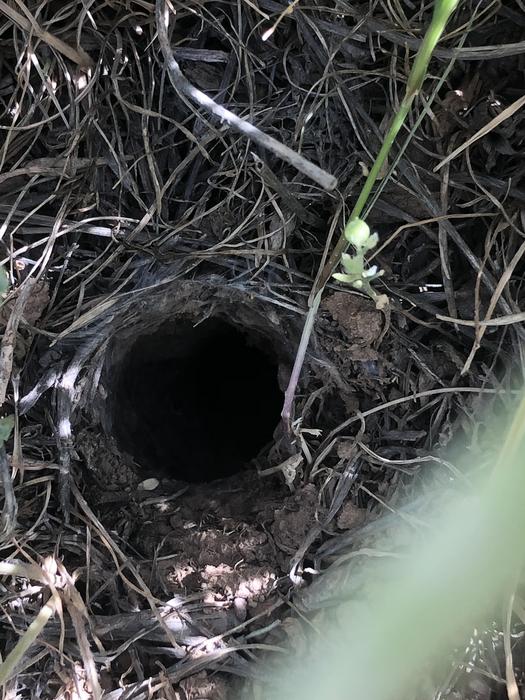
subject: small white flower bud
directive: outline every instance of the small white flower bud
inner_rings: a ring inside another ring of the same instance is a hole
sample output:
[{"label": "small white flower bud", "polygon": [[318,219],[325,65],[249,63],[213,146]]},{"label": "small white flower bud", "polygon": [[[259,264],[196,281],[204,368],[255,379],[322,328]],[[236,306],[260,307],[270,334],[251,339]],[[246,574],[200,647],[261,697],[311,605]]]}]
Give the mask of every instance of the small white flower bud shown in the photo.
[{"label": "small white flower bud", "polygon": [[349,222],[345,229],[345,237],[351,244],[357,247],[361,247],[368,241],[370,234],[370,229],[366,222],[360,219],[356,219]]}]

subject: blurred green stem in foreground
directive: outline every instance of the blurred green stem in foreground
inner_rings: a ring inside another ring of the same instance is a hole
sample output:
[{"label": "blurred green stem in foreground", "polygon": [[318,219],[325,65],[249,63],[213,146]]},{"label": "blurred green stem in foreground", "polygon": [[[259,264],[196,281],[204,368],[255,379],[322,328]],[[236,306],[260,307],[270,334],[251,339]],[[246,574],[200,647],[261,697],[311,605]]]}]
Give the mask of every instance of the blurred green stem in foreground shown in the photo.
[{"label": "blurred green stem in foreground", "polygon": [[[474,627],[482,628],[511,596],[524,563],[525,501],[525,394],[511,418],[510,427],[491,424],[490,430],[506,437],[494,460],[491,473],[476,486],[459,481],[453,484],[452,496],[436,493],[434,512],[423,514],[424,524],[408,529],[408,544],[401,534],[402,528],[391,531],[383,547],[391,556],[374,560],[371,548],[355,553],[363,559],[361,596],[345,595],[344,585],[336,592],[342,603],[319,622],[315,619],[316,634],[310,638],[310,649],[302,658],[287,662],[285,671],[267,670],[273,684],[262,689],[259,698],[266,700],[390,700],[424,699],[420,684],[432,676],[433,670],[446,668],[453,650],[467,642]],[[512,660],[507,658],[507,684],[513,685]],[[319,583],[322,592],[322,576]]]}]

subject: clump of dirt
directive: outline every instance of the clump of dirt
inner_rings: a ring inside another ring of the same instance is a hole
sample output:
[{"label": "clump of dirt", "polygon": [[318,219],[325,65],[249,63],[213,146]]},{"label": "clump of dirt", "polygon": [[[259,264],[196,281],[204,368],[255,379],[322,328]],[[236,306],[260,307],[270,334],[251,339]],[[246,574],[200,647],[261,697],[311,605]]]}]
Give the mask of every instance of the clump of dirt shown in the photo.
[{"label": "clump of dirt", "polygon": [[375,308],[373,301],[367,298],[356,294],[340,292],[335,292],[322,301],[321,310],[327,312],[341,335],[341,339],[344,345],[334,346],[333,351],[349,360],[362,362],[378,360],[377,348],[386,330],[385,314]]},{"label": "clump of dirt", "polygon": [[352,502],[347,501],[342,507],[337,518],[337,527],[341,530],[350,530],[358,527],[364,523],[366,510],[356,507]]},{"label": "clump of dirt", "polygon": [[236,599],[243,599],[252,607],[271,592],[276,582],[284,573],[280,566],[275,546],[270,533],[273,509],[278,507],[286,495],[285,488],[278,480],[266,481],[259,480],[256,473],[247,473],[209,484],[192,485],[160,512],[154,506],[149,508],[149,516],[156,509],[155,517],[147,519],[140,531],[140,541],[136,542],[150,557],[154,554],[160,560],[159,588],[173,593],[178,592],[190,593],[203,592],[208,602],[215,601],[237,605]]},{"label": "clump of dirt", "polygon": [[272,531],[277,547],[284,552],[290,555],[295,553],[304,540],[319,516],[319,494],[314,484],[307,484],[287,499],[283,507],[274,511],[274,522],[272,526]]},{"label": "clump of dirt", "polygon": [[203,671],[183,680],[180,685],[181,689],[185,694],[185,700],[200,700],[203,698],[210,700],[228,700],[230,689],[225,679],[219,677]]},{"label": "clump of dirt", "polygon": [[122,496],[126,497],[131,491],[135,490],[141,479],[131,457],[127,456],[118,449],[115,439],[102,433],[85,428],[79,432],[76,444],[77,450],[84,466],[87,471],[86,476],[87,480],[93,479],[97,487],[97,502],[113,502]]}]

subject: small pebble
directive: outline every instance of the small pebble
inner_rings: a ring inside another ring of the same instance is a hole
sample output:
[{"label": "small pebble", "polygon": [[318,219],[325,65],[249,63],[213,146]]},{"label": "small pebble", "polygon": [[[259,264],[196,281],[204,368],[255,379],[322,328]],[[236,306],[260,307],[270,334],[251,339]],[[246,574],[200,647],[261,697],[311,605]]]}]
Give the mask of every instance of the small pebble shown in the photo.
[{"label": "small pebble", "polygon": [[239,597],[235,597],[233,603],[235,615],[240,622],[245,622],[247,615],[247,603],[246,599]]},{"label": "small pebble", "polygon": [[159,480],[155,478],[149,478],[139,483],[138,488],[139,490],[143,490],[150,491],[155,490],[159,485]]}]

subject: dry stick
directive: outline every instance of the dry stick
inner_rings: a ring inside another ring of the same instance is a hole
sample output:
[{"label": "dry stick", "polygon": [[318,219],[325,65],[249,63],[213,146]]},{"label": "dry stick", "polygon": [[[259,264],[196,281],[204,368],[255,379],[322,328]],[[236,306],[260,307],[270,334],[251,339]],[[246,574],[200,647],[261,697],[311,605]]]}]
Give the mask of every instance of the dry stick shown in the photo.
[{"label": "dry stick", "polygon": [[291,429],[291,419],[292,409],[296,388],[298,384],[310,338],[322,295],[322,290],[319,290],[315,296],[309,309],[303,329],[299,346],[295,359],[290,378],[285,394],[283,409],[281,415],[285,424],[285,427],[290,433]]},{"label": "dry stick", "polygon": [[345,234],[350,224],[360,217],[366,205],[374,185],[386,161],[396,137],[403,125],[409,112],[414,99],[419,92],[427,73],[429,61],[451,15],[458,5],[459,0],[437,0],[431,23],[422,42],[409,75],[405,94],[386,134],[380,150],[365,182],[358,199],[351,213],[344,231],[333,250],[314,287],[311,303],[303,330],[299,347],[295,360],[289,384],[285,393],[285,399],[281,415],[287,430],[291,432],[291,418],[294,397],[314,323],[316,314],[320,304],[324,288],[341,260],[341,256],[350,246]]},{"label": "dry stick", "polygon": [[239,117],[227,109],[219,105],[211,98],[191,84],[184,75],[175,59],[169,43],[167,31],[168,17],[164,0],[156,0],[156,22],[159,41],[172,84],[177,92],[219,118],[238,131],[244,136],[261,146],[271,151],[280,158],[286,161],[328,191],[334,190],[338,183],[336,178],[272,137],[264,133],[255,126]]}]

